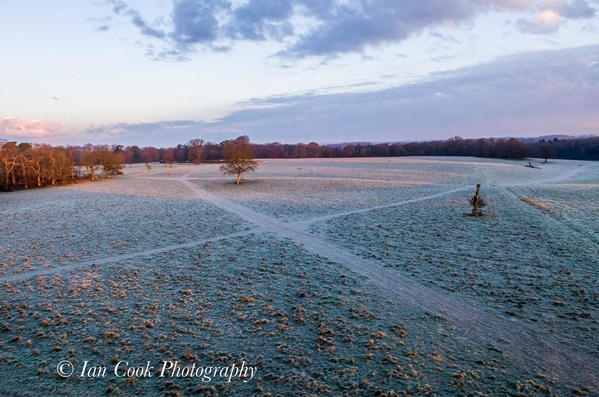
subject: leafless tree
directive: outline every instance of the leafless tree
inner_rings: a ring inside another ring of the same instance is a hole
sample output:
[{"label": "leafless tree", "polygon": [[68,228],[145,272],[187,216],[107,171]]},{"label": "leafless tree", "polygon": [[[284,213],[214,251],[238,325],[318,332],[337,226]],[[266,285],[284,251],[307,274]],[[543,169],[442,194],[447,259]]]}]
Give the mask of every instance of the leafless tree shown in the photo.
[{"label": "leafless tree", "polygon": [[101,164],[97,154],[95,151],[88,151],[84,153],[82,161],[83,165],[87,168],[89,172],[90,178],[93,182],[95,179],[95,175],[96,171],[100,168]]},{"label": "leafless tree", "polygon": [[2,149],[0,152],[0,163],[2,166],[2,172],[4,177],[5,183],[5,190],[8,191],[9,190],[11,177],[14,178],[14,173],[13,171],[17,165],[17,150],[16,145],[12,142],[3,145]]},{"label": "leafless tree", "polygon": [[200,164],[202,159],[203,145],[204,141],[200,139],[192,139],[187,143],[188,149],[188,161],[189,161],[195,164]]},{"label": "leafless tree", "polygon": [[249,139],[247,136],[243,136],[236,139],[236,140],[225,142],[223,150],[224,159],[224,163],[220,168],[225,175],[237,175],[236,184],[239,184],[242,174],[246,172],[254,172],[258,166],[257,162],[253,160],[253,155],[249,143]]},{"label": "leafless tree", "polygon": [[121,160],[118,155],[109,150],[100,150],[95,153],[99,162],[102,166],[105,173],[107,177],[107,179],[111,179],[111,174],[115,173],[122,169],[122,165]]}]

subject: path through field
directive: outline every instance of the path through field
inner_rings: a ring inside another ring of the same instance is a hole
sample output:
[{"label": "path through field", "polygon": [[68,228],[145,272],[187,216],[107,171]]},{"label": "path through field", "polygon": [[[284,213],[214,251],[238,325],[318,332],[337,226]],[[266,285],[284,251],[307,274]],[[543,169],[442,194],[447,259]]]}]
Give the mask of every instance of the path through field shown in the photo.
[{"label": "path through field", "polygon": [[0,277],[0,281],[7,282],[24,280],[49,274],[59,274],[63,275],[78,269],[85,268],[122,261],[133,258],[149,256],[185,248],[190,248],[213,242],[240,237],[259,232],[254,230],[249,231],[229,234],[212,238],[165,246],[158,248],[138,251],[127,254],[116,255],[112,255],[78,263],[73,263],[68,265],[64,265],[57,268],[47,268],[4,276]]},{"label": "path through field", "polygon": [[[367,260],[347,252],[305,231],[306,222],[290,223],[282,222],[244,207],[224,198],[216,196],[204,190],[184,177],[177,180],[182,182],[200,198],[236,215],[271,233],[299,244],[309,251],[336,263],[346,266],[355,273],[365,277],[372,284],[384,290],[389,297],[420,307],[455,324],[460,327],[476,334],[494,345],[498,344],[517,363],[522,366],[529,366],[533,364],[540,370],[589,385],[599,386],[599,358],[574,346],[568,346],[566,342],[557,336],[535,328],[520,321],[486,310],[476,303],[423,285],[416,281],[395,271],[390,271],[375,262]],[[388,205],[331,215],[328,218],[381,208],[427,200],[467,189],[463,187],[432,195]],[[548,182],[570,178],[585,170],[581,169],[543,181],[532,181],[527,184]]]},{"label": "path through field", "polygon": [[[315,216],[319,212],[307,212],[310,217],[287,221],[273,216],[251,206],[251,199],[244,202],[226,198],[223,193],[209,187],[209,183],[218,183],[226,178],[198,175],[203,171],[195,168],[190,172],[167,176],[130,175],[122,178],[149,183],[163,183],[163,189],[176,189],[191,192],[188,199],[196,205],[198,199],[210,204],[251,224],[248,230],[207,238],[198,238],[192,241],[137,250],[71,263],[56,267],[49,267],[18,273],[0,275],[0,282],[5,283],[28,280],[40,276],[58,274],[62,276],[75,275],[78,269],[99,270],[96,266],[164,253],[244,236],[269,233],[295,244],[310,253],[345,267],[362,278],[380,294],[398,304],[406,304],[423,309],[464,332],[464,336],[473,335],[483,340],[495,351],[501,351],[506,359],[516,367],[524,369],[532,368],[551,377],[599,389],[599,354],[546,329],[518,318],[505,315],[477,300],[428,285],[401,270],[387,268],[379,261],[365,258],[334,242],[315,234],[310,227],[315,224],[340,218],[429,201],[472,190],[471,183],[438,183],[443,191],[433,190],[416,197],[410,196],[372,205],[354,205]],[[489,186],[512,197],[518,203],[518,188],[571,181],[599,168],[595,163],[581,166],[561,169],[559,173],[552,175],[531,173],[531,177],[514,182],[496,177],[493,171],[483,167],[478,168],[478,176]],[[306,176],[290,176],[264,175],[260,179],[275,181],[317,181],[335,186],[349,181],[370,183],[374,185],[390,183],[390,179],[366,177]],[[597,247],[597,239],[587,232],[572,229]],[[28,211],[30,207],[24,206],[23,210]]]}]

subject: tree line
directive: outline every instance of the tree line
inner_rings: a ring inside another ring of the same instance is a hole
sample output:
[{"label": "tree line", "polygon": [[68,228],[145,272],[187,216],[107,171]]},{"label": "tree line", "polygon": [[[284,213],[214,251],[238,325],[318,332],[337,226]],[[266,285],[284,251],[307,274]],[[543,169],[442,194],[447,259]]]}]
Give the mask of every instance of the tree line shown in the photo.
[{"label": "tree line", "polygon": [[107,178],[121,169],[122,158],[112,147],[87,145],[83,147],[70,146],[66,147],[24,143],[9,142],[2,145],[0,149],[0,185],[6,191],[60,184],[72,183],[86,177],[94,180],[99,169],[102,169]]},{"label": "tree line", "polygon": [[599,137],[543,140],[497,139],[493,138],[467,139],[456,137],[446,140],[403,143],[356,143],[332,145],[321,145],[316,142],[291,144],[273,143],[262,144],[250,143],[248,137],[244,136],[236,139],[215,143],[194,139],[185,144],[164,148],[115,145],[93,146],[95,145],[57,147],[36,144],[9,142],[0,147],[0,185],[6,190],[54,185],[58,183],[71,183],[83,178],[95,179],[99,170],[108,178],[119,170],[123,164],[163,162],[168,164],[179,163],[221,162],[227,154],[227,148],[232,142],[243,141],[254,158],[328,158],[361,157],[422,156],[465,156],[516,159],[531,157],[583,160],[599,160]]},{"label": "tree line", "polygon": [[[401,143],[354,143],[334,145],[320,145],[314,142],[307,144],[301,143],[293,145],[276,143],[260,144],[251,144],[252,151],[256,158],[292,158],[323,157],[333,158],[340,157],[438,156],[464,156],[511,159],[521,159],[529,157],[570,159],[577,160],[599,160],[599,137],[569,139],[537,140],[483,138],[479,139],[463,139],[458,136],[447,140]],[[220,158],[217,146],[209,146],[206,155],[216,159]]]},{"label": "tree line", "polygon": [[[512,159],[521,159],[529,157],[583,160],[599,160],[599,137],[569,139],[535,140],[483,138],[479,139],[465,139],[456,137],[446,140],[403,143],[355,143],[332,145],[321,145],[314,142],[309,143],[285,144],[276,142],[263,144],[249,143],[249,147],[254,158],[329,158],[352,157],[429,156],[465,156]],[[226,145],[232,141],[217,143],[206,142],[196,139],[184,145],[180,144],[175,147],[158,149],[150,147],[140,148],[136,146],[122,148],[125,152],[126,163],[154,162],[161,161],[166,163],[179,162],[217,162],[224,159]],[[247,137],[240,137],[236,139],[247,139]]]}]

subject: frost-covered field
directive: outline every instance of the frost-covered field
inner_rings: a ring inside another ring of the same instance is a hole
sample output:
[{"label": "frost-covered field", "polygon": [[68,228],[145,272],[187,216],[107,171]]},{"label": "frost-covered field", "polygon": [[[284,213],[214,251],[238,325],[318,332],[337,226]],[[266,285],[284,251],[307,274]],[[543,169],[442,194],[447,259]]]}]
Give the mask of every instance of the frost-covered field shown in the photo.
[{"label": "frost-covered field", "polygon": [[[0,195],[0,392],[21,395],[171,395],[216,394],[349,395],[405,393],[446,395],[459,394],[599,394],[598,300],[599,270],[599,164],[556,160],[537,169],[524,168],[524,162],[459,158],[362,159],[267,160],[238,187],[220,174],[217,165],[134,166],[125,168],[125,176],[106,181]],[[164,360],[178,361],[181,366],[222,367],[243,361],[258,368],[255,378],[228,382],[219,379],[152,377],[116,378],[110,371],[119,360],[137,366],[150,361],[156,368]],[[58,377],[55,366],[67,359],[80,371],[84,362],[109,368],[106,377]],[[481,183],[490,218],[463,217],[476,183]]]}]

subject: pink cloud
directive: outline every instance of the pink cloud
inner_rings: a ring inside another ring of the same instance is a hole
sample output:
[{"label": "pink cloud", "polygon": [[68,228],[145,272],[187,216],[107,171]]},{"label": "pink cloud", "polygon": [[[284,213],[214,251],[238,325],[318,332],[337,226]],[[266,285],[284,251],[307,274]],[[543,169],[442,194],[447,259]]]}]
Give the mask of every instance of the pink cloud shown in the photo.
[{"label": "pink cloud", "polygon": [[26,138],[32,138],[45,137],[56,132],[59,128],[59,124],[35,120],[29,120],[18,118],[5,117],[0,119],[0,133],[11,136]]}]

